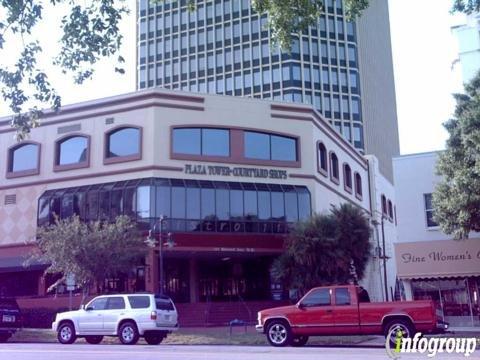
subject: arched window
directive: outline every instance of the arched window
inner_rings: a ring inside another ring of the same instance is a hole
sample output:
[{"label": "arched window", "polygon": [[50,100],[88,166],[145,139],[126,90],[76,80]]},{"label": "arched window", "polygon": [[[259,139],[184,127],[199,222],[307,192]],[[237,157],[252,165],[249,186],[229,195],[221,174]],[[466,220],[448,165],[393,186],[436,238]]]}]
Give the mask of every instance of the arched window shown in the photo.
[{"label": "arched window", "polygon": [[89,137],[82,135],[72,135],[60,139],[56,142],[55,165],[56,170],[63,169],[69,169],[83,167],[87,167],[89,159]]},{"label": "arched window", "polygon": [[331,178],[334,182],[339,183],[339,165],[338,158],[334,152],[331,152],[330,155],[330,162],[331,170],[330,174]]},{"label": "arched window", "polygon": [[18,145],[11,147],[8,151],[8,157],[7,178],[14,177],[23,176],[34,175],[39,173],[40,163],[40,145],[36,143],[32,142],[25,142]]},{"label": "arched window", "polygon": [[388,216],[390,220],[393,220],[393,205],[391,201],[392,200],[388,200]]},{"label": "arched window", "polygon": [[328,173],[328,161],[327,150],[324,144],[320,142],[318,145],[318,168],[319,172],[324,174],[325,175],[329,174]]},{"label": "arched window", "polygon": [[381,200],[382,214],[384,215],[388,215],[387,210],[387,201],[385,195],[382,194],[381,196]]},{"label": "arched window", "polygon": [[362,179],[360,174],[356,172],[354,177],[355,179],[355,194],[358,198],[362,198],[363,194],[362,183]]},{"label": "arched window", "polygon": [[343,168],[344,182],[344,186],[346,191],[351,192],[352,190],[352,172],[350,166],[346,163],[344,163]]},{"label": "arched window", "polygon": [[105,163],[110,163],[135,160],[139,160],[141,157],[141,142],[142,138],[141,127],[123,126],[118,128],[113,129],[106,134],[105,149]]}]

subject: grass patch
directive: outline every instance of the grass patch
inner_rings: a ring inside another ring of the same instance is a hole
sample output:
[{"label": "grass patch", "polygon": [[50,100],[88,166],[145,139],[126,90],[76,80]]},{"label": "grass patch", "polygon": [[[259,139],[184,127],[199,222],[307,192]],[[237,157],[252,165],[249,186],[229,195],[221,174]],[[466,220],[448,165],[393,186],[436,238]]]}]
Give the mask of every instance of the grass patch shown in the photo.
[{"label": "grass patch", "polygon": [[[231,335],[228,327],[213,327],[209,328],[184,328],[175,333],[169,335],[161,344],[182,345],[237,345],[252,346],[269,345],[265,336],[256,333],[254,328],[248,327],[246,333],[243,327],[234,328]],[[19,343],[57,343],[56,334],[47,329],[23,329],[15,334],[9,341]],[[356,345],[374,338],[371,336],[326,336],[324,337],[312,337],[307,344],[311,345]],[[120,343],[117,337],[105,337],[102,343],[111,344],[116,344]],[[77,343],[85,343],[85,339],[78,339]],[[139,344],[145,344],[144,340],[140,339]]]}]

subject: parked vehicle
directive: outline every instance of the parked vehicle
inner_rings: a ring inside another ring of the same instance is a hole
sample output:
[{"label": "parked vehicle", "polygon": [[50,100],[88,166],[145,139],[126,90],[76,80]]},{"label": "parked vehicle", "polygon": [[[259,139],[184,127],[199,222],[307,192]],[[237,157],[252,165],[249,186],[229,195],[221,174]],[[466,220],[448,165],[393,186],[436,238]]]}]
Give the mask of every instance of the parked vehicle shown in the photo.
[{"label": "parked vehicle", "polygon": [[55,320],[52,324],[52,330],[56,332],[58,341],[63,344],[71,344],[79,337],[84,337],[89,344],[97,344],[101,342],[104,336],[118,336],[121,342],[128,345],[135,345],[141,336],[149,345],[157,345],[172,332],[178,330],[178,315],[174,304],[170,298],[165,296],[149,294],[123,294],[121,295],[109,295],[99,296],[95,298],[79,310],[66,312],[57,314]]},{"label": "parked vehicle", "polygon": [[309,336],[336,335],[357,335],[368,334],[385,335],[393,342],[397,331],[401,330],[404,337],[412,337],[416,331],[424,333],[432,333],[443,332],[448,328],[448,324],[442,321],[441,311],[434,302],[429,300],[389,302],[370,302],[369,296],[366,290],[360,287],[352,285],[313,288],[296,305],[274,308],[263,310],[258,313],[258,323],[255,330],[265,335],[272,346],[302,346],[307,343]]},{"label": "parked vehicle", "polygon": [[21,313],[17,301],[13,298],[0,298],[0,343],[5,342],[22,326],[22,322]]}]

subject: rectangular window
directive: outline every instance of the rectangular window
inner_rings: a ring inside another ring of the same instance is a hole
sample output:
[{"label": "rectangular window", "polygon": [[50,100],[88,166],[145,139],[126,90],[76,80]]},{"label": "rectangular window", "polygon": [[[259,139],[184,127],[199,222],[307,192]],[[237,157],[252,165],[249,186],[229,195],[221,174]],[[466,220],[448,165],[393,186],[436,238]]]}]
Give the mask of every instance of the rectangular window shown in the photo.
[{"label": "rectangular window", "polygon": [[173,129],[173,153],[211,156],[230,156],[230,137],[229,130],[221,129],[215,129],[185,128]]},{"label": "rectangular window", "polygon": [[335,290],[335,305],[350,305],[351,303],[349,289],[347,288],[338,288],[336,289]]},{"label": "rectangular window", "polygon": [[244,131],[245,157],[255,159],[286,161],[297,161],[296,146],[296,140],[285,136],[272,135],[256,132]]},{"label": "rectangular window", "polygon": [[433,194],[429,193],[428,194],[424,194],[424,202],[425,206],[426,218],[427,227],[437,227],[438,223],[434,221],[433,217],[434,215],[434,211],[432,201],[432,195]]}]

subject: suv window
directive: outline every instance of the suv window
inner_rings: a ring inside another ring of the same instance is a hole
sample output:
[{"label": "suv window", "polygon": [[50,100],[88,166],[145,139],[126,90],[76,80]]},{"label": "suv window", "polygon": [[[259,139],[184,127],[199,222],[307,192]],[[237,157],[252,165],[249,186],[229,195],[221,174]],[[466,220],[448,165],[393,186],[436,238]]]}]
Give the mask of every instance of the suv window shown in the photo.
[{"label": "suv window", "polygon": [[170,299],[166,298],[162,298],[156,297],[155,299],[156,305],[156,309],[159,310],[163,310],[174,311],[174,307],[173,304]]},{"label": "suv window", "polygon": [[125,302],[123,298],[124,297],[111,297],[109,298],[108,299],[108,303],[107,308],[108,310],[125,309]]},{"label": "suv window", "polygon": [[302,305],[307,306],[305,307],[322,306],[326,306],[331,304],[330,295],[330,289],[317,289],[319,290],[315,290],[309,294],[306,298],[302,300]]},{"label": "suv window", "polygon": [[351,303],[350,294],[348,288],[339,288],[335,289],[335,304],[338,305],[350,305]]},{"label": "suv window", "polygon": [[104,310],[106,307],[107,302],[107,298],[99,298],[94,300],[89,304],[88,304],[87,308],[91,308],[93,310]]},{"label": "suv window", "polygon": [[150,297],[148,296],[128,296],[128,300],[132,309],[136,309],[149,308],[150,306]]}]

